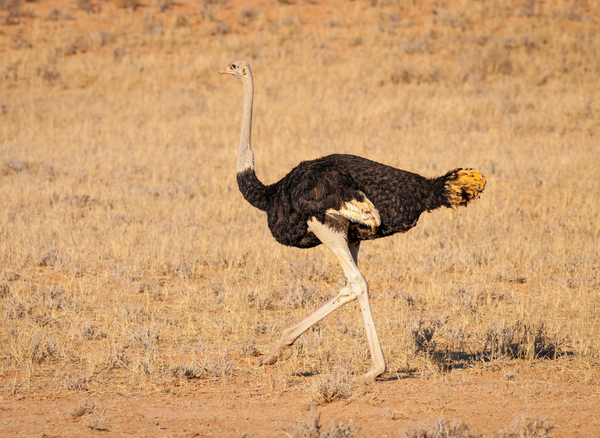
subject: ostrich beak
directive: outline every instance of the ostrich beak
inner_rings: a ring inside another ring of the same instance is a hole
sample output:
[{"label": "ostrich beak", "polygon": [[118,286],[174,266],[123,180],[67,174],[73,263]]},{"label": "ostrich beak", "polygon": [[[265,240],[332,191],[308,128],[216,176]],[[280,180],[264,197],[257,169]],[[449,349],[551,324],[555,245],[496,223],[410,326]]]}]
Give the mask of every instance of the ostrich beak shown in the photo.
[{"label": "ostrich beak", "polygon": [[219,74],[234,74],[234,71],[228,68],[224,69],[220,71],[219,70]]}]

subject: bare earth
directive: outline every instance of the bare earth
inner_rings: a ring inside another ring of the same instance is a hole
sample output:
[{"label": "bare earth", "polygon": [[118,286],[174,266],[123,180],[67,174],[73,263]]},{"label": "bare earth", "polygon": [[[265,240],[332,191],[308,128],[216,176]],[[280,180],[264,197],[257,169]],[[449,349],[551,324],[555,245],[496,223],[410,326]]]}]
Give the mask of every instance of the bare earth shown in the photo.
[{"label": "bare earth", "polygon": [[[595,437],[600,429],[598,387],[594,386],[544,380],[543,374],[528,369],[515,381],[507,382],[500,372],[489,371],[477,376],[462,376],[468,371],[456,373],[442,381],[424,381],[420,379],[392,378],[361,387],[350,400],[330,404],[317,409],[326,428],[333,422],[351,423],[360,427],[365,436],[398,436],[408,426],[427,424],[437,417],[462,419],[475,431],[493,433],[524,415],[545,415],[553,420],[555,437]],[[302,391],[292,389],[280,392],[239,379],[225,384],[205,382],[201,385],[191,385],[175,395],[119,395],[107,396],[91,393],[85,395],[106,409],[107,425],[101,436],[245,436],[283,436],[282,430],[310,417]],[[82,394],[48,397],[32,395],[20,400],[10,397],[3,400],[1,415],[3,436],[76,436],[97,434],[86,427],[83,420],[72,420],[66,412],[83,398]]]}]

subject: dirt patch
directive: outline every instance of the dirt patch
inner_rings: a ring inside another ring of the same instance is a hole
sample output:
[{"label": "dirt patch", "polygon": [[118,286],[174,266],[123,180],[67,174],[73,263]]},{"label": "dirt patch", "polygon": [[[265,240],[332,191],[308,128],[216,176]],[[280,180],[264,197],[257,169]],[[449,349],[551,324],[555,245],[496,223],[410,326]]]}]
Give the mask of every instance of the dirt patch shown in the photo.
[{"label": "dirt patch", "polygon": [[[502,372],[487,371],[478,376],[471,376],[469,371],[456,372],[441,379],[393,378],[368,385],[356,382],[355,394],[348,399],[313,408],[320,416],[325,429],[333,423],[348,423],[360,428],[361,436],[402,436],[406,428],[427,425],[437,418],[462,420],[473,431],[491,435],[521,418],[545,417],[553,427],[554,437],[578,437],[595,436],[600,427],[598,389],[594,386],[563,381],[549,381],[543,378],[544,370],[520,370],[514,380],[507,381]],[[70,412],[85,401],[92,400],[101,412],[103,436],[133,435],[138,436],[283,436],[282,430],[292,430],[298,423],[310,419],[310,398],[306,391],[294,388],[278,391],[240,379],[228,379],[228,382],[191,384],[176,394],[117,395],[105,396],[91,392],[51,397],[29,396],[18,399],[4,394],[0,416],[4,435],[78,436],[95,433],[91,427],[95,412],[74,419]],[[305,377],[301,385],[309,385],[315,377]]]}]

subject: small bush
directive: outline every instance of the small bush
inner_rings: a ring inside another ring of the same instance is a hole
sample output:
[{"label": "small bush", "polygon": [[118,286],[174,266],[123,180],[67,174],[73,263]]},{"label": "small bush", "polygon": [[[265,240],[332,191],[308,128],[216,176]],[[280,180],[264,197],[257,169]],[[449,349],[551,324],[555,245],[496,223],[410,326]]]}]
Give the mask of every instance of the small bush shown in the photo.
[{"label": "small bush", "polygon": [[78,418],[87,415],[92,414],[97,408],[94,401],[90,400],[87,400],[72,408],[68,410],[69,415],[73,418]]},{"label": "small bush", "polygon": [[498,438],[552,438],[551,431],[553,428],[545,417],[527,417],[515,420],[509,427],[501,430],[494,434],[481,434],[470,431],[468,425],[459,420],[448,421],[441,418],[436,419],[428,426],[408,427],[403,434],[407,438],[482,438],[491,436]]},{"label": "small bush", "polygon": [[19,330],[15,329],[10,331],[9,345],[11,362],[15,365],[36,365],[41,364],[51,359],[57,358],[58,354],[58,348],[53,339],[49,339],[43,331],[39,330]]},{"label": "small bush", "polygon": [[22,16],[21,8],[22,4],[21,0],[0,0],[0,10],[4,10],[8,12],[8,16],[5,19],[5,24],[10,25],[15,25],[19,23],[18,17]]},{"label": "small bush", "polygon": [[249,5],[244,5],[238,9],[237,13],[238,17],[238,23],[243,26],[250,24],[258,18],[259,14],[259,10]]},{"label": "small bush", "polygon": [[487,359],[496,359],[502,357],[508,357],[518,359],[538,359],[542,358],[551,359],[555,359],[565,354],[559,344],[558,340],[549,336],[543,325],[537,327],[517,322],[513,324],[497,323],[490,324],[483,337],[483,356]]},{"label": "small bush", "polygon": [[5,298],[9,295],[10,291],[10,288],[8,284],[7,284],[4,283],[0,284],[0,298]]},{"label": "small bush", "polygon": [[243,356],[247,358],[260,356],[260,351],[256,348],[255,339],[251,339],[244,342],[240,342],[239,344],[240,352]]},{"label": "small bush", "polygon": [[466,424],[459,420],[448,421],[438,418],[429,426],[410,427],[405,430],[405,438],[483,438],[483,435],[472,433]]},{"label": "small bush", "polygon": [[437,344],[434,339],[434,335],[447,323],[447,318],[434,318],[427,322],[419,321],[411,332],[413,341],[417,352],[433,353]]},{"label": "small bush", "polygon": [[95,3],[91,0],[76,0],[74,3],[74,7],[77,9],[81,10],[88,13],[95,13],[100,12],[100,6]]},{"label": "small bush", "polygon": [[211,30],[211,35],[225,35],[230,34],[232,30],[230,25],[226,23],[222,22],[216,22],[212,29]]},{"label": "small bush", "polygon": [[190,25],[189,21],[188,21],[184,15],[180,14],[178,14],[175,21],[175,27],[179,28],[184,27],[186,27]]},{"label": "small bush", "polygon": [[358,438],[360,429],[350,424],[340,423],[333,423],[329,429],[324,430],[322,425],[320,423],[320,413],[315,416],[313,411],[311,414],[311,418],[295,427],[283,432],[288,438]]},{"label": "small bush", "polygon": [[170,8],[173,4],[173,0],[153,0],[153,5],[160,13],[164,12]]},{"label": "small bush", "polygon": [[550,425],[548,419],[544,417],[526,417],[517,419],[508,427],[501,430],[498,434],[498,438],[550,438],[552,435],[552,430],[554,427]]},{"label": "small bush", "polygon": [[49,11],[44,20],[49,21],[70,20],[73,20],[73,17],[69,14],[61,12],[58,8],[55,8]]},{"label": "small bush", "polygon": [[61,287],[54,287],[51,289],[41,289],[33,296],[33,301],[37,306],[39,308],[46,308],[49,310],[70,310],[74,305],[72,295]]},{"label": "small bush", "polygon": [[171,367],[171,371],[174,377],[178,379],[182,379],[186,380],[195,379],[218,378],[230,374],[234,363],[226,356],[222,355],[223,356],[208,356],[202,363],[196,360],[191,364],[182,363]]},{"label": "small bush", "polygon": [[139,348],[145,350],[149,350],[154,349],[160,338],[160,325],[156,325],[153,327],[143,326],[139,326],[136,328],[132,328],[128,330],[127,336],[131,342]]},{"label": "small bush", "polygon": [[312,402],[317,405],[327,404],[337,400],[344,400],[350,398],[353,394],[354,390],[354,386],[349,374],[341,369],[327,374],[318,376],[315,381],[310,387],[309,390],[313,395]]},{"label": "small bush", "polygon": [[81,327],[79,335],[82,340],[99,340],[104,338],[108,335],[96,326],[90,325],[88,321],[86,321],[84,326]]},{"label": "small bush", "polygon": [[63,378],[60,382],[61,386],[69,390],[78,391],[88,390],[88,385],[87,385],[89,381],[88,377],[80,373],[80,374],[74,376],[70,376]]},{"label": "small bush", "polygon": [[142,5],[141,1],[139,0],[116,0],[116,3],[117,7],[127,9],[131,11],[135,11],[138,7]]},{"label": "small bush", "polygon": [[107,423],[107,418],[103,416],[100,416],[96,417],[91,417],[87,419],[86,419],[85,423],[84,423],[87,428],[94,430],[102,431],[106,431],[109,430],[105,427],[106,421]]}]

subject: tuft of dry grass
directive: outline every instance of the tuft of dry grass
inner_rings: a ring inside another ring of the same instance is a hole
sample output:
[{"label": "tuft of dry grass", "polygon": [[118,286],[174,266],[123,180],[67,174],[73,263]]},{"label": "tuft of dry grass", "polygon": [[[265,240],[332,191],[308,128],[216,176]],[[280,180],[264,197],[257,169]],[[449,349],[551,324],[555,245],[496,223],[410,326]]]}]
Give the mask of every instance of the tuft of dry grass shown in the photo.
[{"label": "tuft of dry grass", "polygon": [[329,428],[324,428],[320,421],[321,413],[315,415],[314,411],[311,411],[310,419],[302,422],[296,426],[283,431],[284,435],[290,438],[360,438],[360,429],[353,425],[340,422],[333,422]]},{"label": "tuft of dry grass", "polygon": [[225,355],[209,355],[202,361],[194,360],[192,364],[181,363],[171,367],[171,372],[176,379],[181,379],[185,380],[194,379],[219,378],[230,374],[232,371],[233,362]]},{"label": "tuft of dry grass", "polygon": [[485,434],[473,432],[469,430],[469,426],[460,420],[454,420],[450,421],[439,418],[435,420],[428,426],[409,427],[404,431],[404,436],[408,438],[481,438],[491,436],[497,438],[551,438],[553,435],[551,431],[554,428],[545,417],[523,417],[515,420],[511,425],[504,428],[493,434],[485,433]]},{"label": "tuft of dry grass", "polygon": [[107,431],[108,429],[106,426],[108,419],[105,414],[106,412],[105,408],[99,407],[91,398],[83,401],[69,409],[68,413],[72,419],[76,419],[83,418],[84,425],[89,429],[101,431]]},{"label": "tuft of dry grass", "polygon": [[102,416],[98,417],[92,417],[86,418],[84,423],[87,428],[94,430],[103,431],[107,431],[109,430],[106,425],[108,420],[106,417]]},{"label": "tuft of dry grass", "polygon": [[76,374],[71,376],[64,377],[60,382],[63,387],[69,390],[76,391],[82,391],[88,389],[88,383],[90,379],[86,376],[81,373]]},{"label": "tuft of dry grass", "polygon": [[237,13],[238,17],[238,23],[243,26],[246,26],[256,21],[262,13],[261,10],[250,5],[244,5],[238,9]]},{"label": "tuft of dry grass", "polygon": [[7,11],[7,16],[1,18],[0,23],[10,26],[21,24],[19,18],[24,15],[22,7],[22,0],[0,0],[0,10]]},{"label": "tuft of dry grass", "polygon": [[115,0],[115,4],[120,8],[127,9],[130,11],[134,11],[143,4],[140,0]]},{"label": "tuft of dry grass", "polygon": [[97,406],[93,400],[88,399],[73,407],[68,411],[69,415],[73,418],[77,418],[97,412]]},{"label": "tuft of dry grass", "polygon": [[159,12],[163,13],[173,6],[174,2],[173,0],[153,0],[152,4]]},{"label": "tuft of dry grass", "polygon": [[101,10],[101,6],[97,3],[92,0],[75,0],[74,4],[73,4],[75,8],[83,11],[87,13],[99,13]]},{"label": "tuft of dry grass", "polygon": [[550,438],[555,435],[551,432],[554,428],[546,417],[540,416],[535,416],[533,417],[526,417],[518,418],[509,426],[503,429],[498,432],[498,438]]},{"label": "tuft of dry grass", "polygon": [[354,393],[354,384],[349,373],[341,369],[337,369],[328,373],[317,376],[306,391],[311,394],[310,405],[324,405],[339,400],[348,400]]},{"label": "tuft of dry grass", "polygon": [[405,438],[483,438],[484,435],[471,432],[466,424],[459,420],[448,421],[441,418],[438,418],[432,422],[429,426],[412,427],[407,428],[404,434]]},{"label": "tuft of dry grass", "polygon": [[482,356],[488,359],[494,359],[500,357],[507,357],[529,359],[555,359],[565,354],[562,348],[557,336],[551,337],[543,325],[536,327],[531,327],[518,321],[512,325],[497,324],[491,324],[484,335]]},{"label": "tuft of dry grass", "polygon": [[183,15],[182,14],[178,14],[176,17],[175,22],[175,27],[179,28],[183,27],[187,27],[190,26],[189,20]]}]

